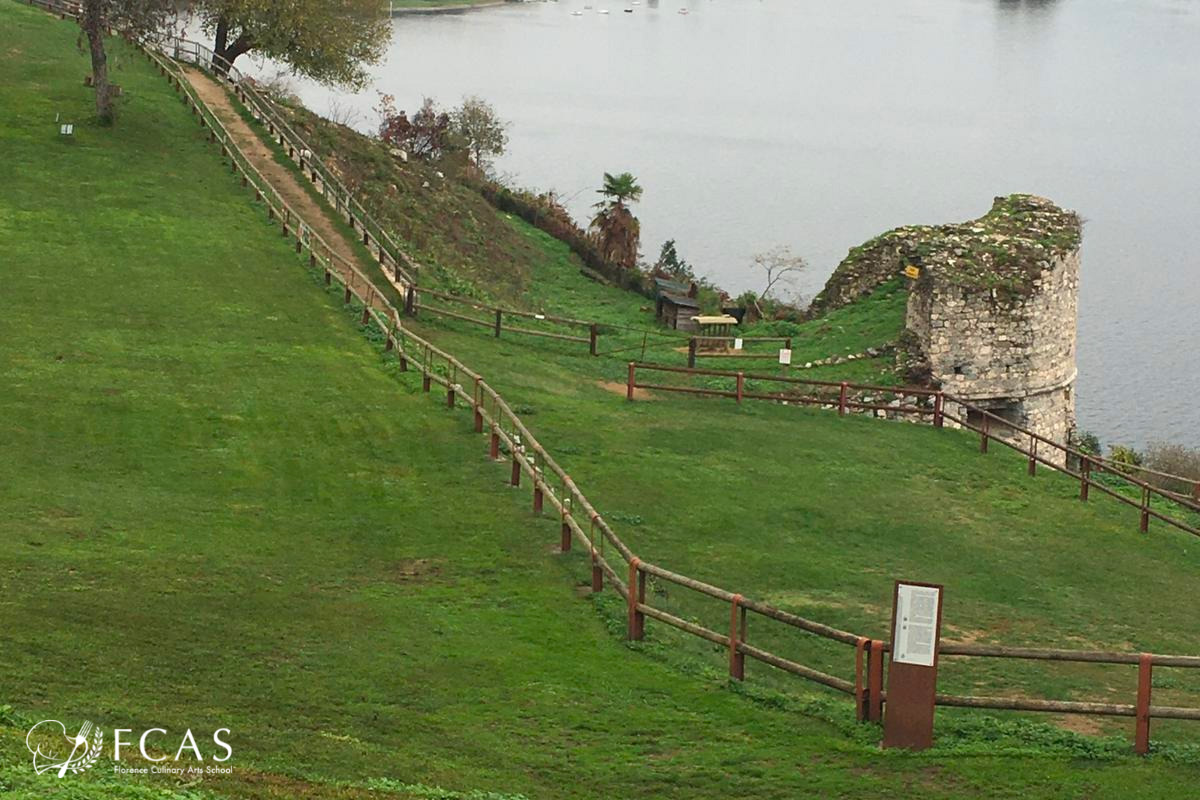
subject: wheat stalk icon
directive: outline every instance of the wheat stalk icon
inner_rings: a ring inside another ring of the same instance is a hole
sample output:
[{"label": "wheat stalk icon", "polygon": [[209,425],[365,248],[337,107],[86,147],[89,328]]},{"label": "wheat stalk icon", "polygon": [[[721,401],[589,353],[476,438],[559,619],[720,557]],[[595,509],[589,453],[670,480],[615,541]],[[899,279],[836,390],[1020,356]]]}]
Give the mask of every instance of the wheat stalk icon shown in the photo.
[{"label": "wheat stalk icon", "polygon": [[[85,721],[75,736],[67,736],[65,726],[57,720],[45,720],[34,725],[27,734],[26,743],[27,747],[34,755],[34,769],[38,775],[57,770],[58,777],[64,777],[67,772],[78,773],[90,768],[98,759],[102,750],[103,732],[89,721]],[[65,741],[73,746],[69,754],[63,761],[53,752],[44,752],[40,743],[35,747],[31,746],[31,740],[35,731],[44,726],[48,727],[57,725]],[[78,756],[81,748],[83,752]]]}]

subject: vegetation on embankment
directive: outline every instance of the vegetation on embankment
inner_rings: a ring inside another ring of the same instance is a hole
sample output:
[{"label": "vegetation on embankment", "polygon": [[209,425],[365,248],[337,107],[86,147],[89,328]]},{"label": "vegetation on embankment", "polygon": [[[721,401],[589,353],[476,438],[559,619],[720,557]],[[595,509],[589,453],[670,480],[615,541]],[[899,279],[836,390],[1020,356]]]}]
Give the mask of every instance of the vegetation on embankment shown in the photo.
[{"label": "vegetation on embankment", "polygon": [[[911,784],[928,797],[1183,797],[1200,779],[1200,769],[1160,756],[1137,760],[1074,735],[991,721],[972,736],[985,744],[963,759],[964,737],[945,735],[941,749],[917,757],[878,751],[876,728],[826,723],[812,713],[849,715],[848,706],[793,688],[786,697],[751,686],[729,691],[707,654],[683,660],[656,648],[657,628],[642,656],[621,644],[570,586],[586,576],[586,558],[552,554],[558,523],[529,517],[527,495],[506,489],[464,412],[443,412],[357,332],[354,320],[269,225],[161,79],[125,50],[128,108],[120,130],[81,128],[74,144],[62,144],[44,123],[56,110],[79,114],[88,104],[69,26],[16,4],[0,4],[0,105],[17,111],[0,121],[12,159],[0,164],[0,263],[22,265],[3,276],[15,302],[0,319],[0,372],[8,390],[0,395],[0,506],[0,696],[20,711],[0,719],[4,762],[23,765],[21,727],[48,714],[115,727],[231,727],[236,772],[230,783],[150,784],[183,797],[363,797],[365,788],[421,783],[531,797],[857,797]],[[138,798],[137,790],[94,770],[46,788],[21,772],[0,772],[5,791],[39,797]],[[686,461],[694,434],[665,432],[661,450],[624,479],[646,489],[631,512],[678,488],[670,468]],[[592,409],[623,408],[629,415],[596,417],[593,426],[648,419],[595,394]],[[607,514],[625,503],[597,472],[596,500]],[[530,423],[559,452],[549,404]],[[493,367],[498,355],[484,339],[462,337]],[[577,438],[561,441],[564,460],[583,455]],[[775,408],[769,429],[776,440],[788,418]],[[95,201],[81,204],[80,176],[104,176],[82,187]],[[519,363],[535,364],[540,350],[522,348]],[[711,551],[727,547],[728,531],[716,531]],[[844,460],[837,472],[852,479],[858,462]],[[698,547],[709,528],[688,525]],[[612,618],[611,597],[603,597],[600,619]]]}]

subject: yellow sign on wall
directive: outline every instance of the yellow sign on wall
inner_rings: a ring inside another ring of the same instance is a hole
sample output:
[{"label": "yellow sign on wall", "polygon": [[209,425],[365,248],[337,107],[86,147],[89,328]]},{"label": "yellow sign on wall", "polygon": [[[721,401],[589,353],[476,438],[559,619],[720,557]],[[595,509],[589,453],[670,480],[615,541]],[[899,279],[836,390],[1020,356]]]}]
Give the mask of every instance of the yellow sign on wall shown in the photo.
[{"label": "yellow sign on wall", "polygon": [[904,268],[903,272],[906,277],[916,280],[920,275],[920,268],[910,265]]}]

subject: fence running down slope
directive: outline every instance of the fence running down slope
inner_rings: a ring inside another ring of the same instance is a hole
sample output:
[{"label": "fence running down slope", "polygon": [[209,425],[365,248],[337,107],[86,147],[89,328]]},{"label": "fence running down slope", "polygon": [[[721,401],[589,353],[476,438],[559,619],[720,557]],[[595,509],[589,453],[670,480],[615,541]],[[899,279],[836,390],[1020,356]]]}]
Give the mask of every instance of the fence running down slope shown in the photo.
[{"label": "fence running down slope", "polygon": [[[1040,464],[1079,482],[1080,500],[1088,501],[1092,488],[1139,512],[1139,531],[1147,533],[1151,517],[1180,530],[1200,537],[1200,529],[1178,513],[1172,517],[1163,509],[1200,511],[1200,505],[1190,497],[1172,492],[1125,473],[1113,463],[1035,433],[955,395],[946,392],[909,387],[891,387],[804,379],[777,375],[688,368],[629,361],[626,398],[633,402],[636,389],[734,399],[739,404],[746,400],[784,402],[836,410],[842,417],[849,412],[869,412],[893,418],[929,419],[936,429],[950,425],[979,434],[981,453],[988,453],[990,442],[996,442],[1026,457],[1028,474],[1036,476]],[[718,379],[729,387],[640,382],[638,373]],[[1095,479],[1092,472],[1103,472],[1114,485]]]},{"label": "fence running down slope", "polygon": [[[362,324],[376,326],[385,336],[385,350],[395,355],[402,370],[420,371],[425,392],[435,384],[445,388],[448,407],[464,401],[472,409],[475,433],[487,433],[489,455],[498,461],[503,447],[511,464],[510,484],[519,486],[523,477],[531,479],[533,512],[543,514],[547,501],[559,518],[561,550],[568,551],[578,543],[590,556],[592,591],[601,592],[606,582],[624,599],[627,610],[627,637],[633,641],[643,638],[647,617],[728,649],[730,677],[744,680],[745,658],[750,658],[852,696],[859,719],[880,721],[887,696],[883,681],[885,656],[891,644],[840,630],[641,560],[617,535],[575,483],[534,436],[502,397],[479,375],[450,354],[403,327],[399,311],[383,297],[357,265],[336,256],[265,179],[189,83],[179,66],[166,55],[181,52],[172,41],[164,52],[153,46],[143,46],[145,54],[168,80],[230,161],[232,172],[240,176],[299,252],[308,251],[310,264],[322,270],[326,284],[341,283],[346,304],[360,303]],[[936,700],[941,706],[1135,717],[1135,751],[1149,752],[1150,719],[1200,720],[1200,708],[1152,705],[1152,672],[1155,667],[1200,669],[1200,656],[1186,656],[944,643],[938,653],[944,657],[990,658],[1129,665],[1139,667],[1134,704],[938,694]],[[851,649],[853,681],[831,675],[752,644],[748,639],[750,615],[791,632],[818,637]],[[647,602],[647,576],[693,591],[729,605],[729,627],[719,632],[672,614]],[[78,7],[51,0],[28,0],[65,17],[75,15]],[[341,195],[338,208],[355,209],[353,199]],[[299,140],[289,140],[290,148],[306,149]],[[251,96],[235,85],[231,87],[240,97]],[[192,53],[203,53],[203,46],[193,43]],[[614,551],[619,568],[609,562]],[[287,128],[275,128],[287,139]],[[387,242],[385,233],[375,241]]]}]

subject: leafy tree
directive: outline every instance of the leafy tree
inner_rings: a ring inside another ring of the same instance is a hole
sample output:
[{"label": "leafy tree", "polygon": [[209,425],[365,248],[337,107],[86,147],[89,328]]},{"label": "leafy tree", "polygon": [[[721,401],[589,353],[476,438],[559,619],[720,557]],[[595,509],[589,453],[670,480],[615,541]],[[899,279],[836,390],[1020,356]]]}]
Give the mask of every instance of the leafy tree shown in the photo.
[{"label": "leafy tree", "polygon": [[364,66],[379,62],[390,38],[391,24],[379,0],[202,0],[198,0],[197,9],[204,30],[214,37],[214,53],[230,65],[246,53],[252,52],[286,63],[296,72],[323,83],[351,88],[361,88],[369,80]]},{"label": "leafy tree", "polygon": [[376,111],[380,116],[379,138],[391,147],[402,149],[414,156],[434,161],[452,146],[452,125],[450,115],[439,108],[431,98],[425,98],[419,111],[410,119],[404,110],[395,110],[393,96],[382,94]]},{"label": "leafy tree", "polygon": [[108,60],[105,45],[105,38],[111,29],[131,39],[141,39],[165,29],[174,7],[172,0],[83,0],[79,21],[81,29],[80,46],[86,38],[92,65],[92,80],[95,91],[97,115],[102,123],[111,124],[115,116],[113,88],[108,77]]},{"label": "leafy tree", "polygon": [[606,198],[594,205],[599,210],[591,222],[602,256],[608,261],[629,270],[636,267],[640,242],[640,223],[625,204],[639,201],[643,190],[631,173],[626,172],[615,176],[605,172],[602,188],[597,191]]},{"label": "leafy tree", "polygon": [[677,280],[685,282],[694,281],[696,277],[692,266],[678,255],[675,239],[667,239],[661,247],[659,257],[654,265],[653,270],[664,273]]},{"label": "leafy tree", "polygon": [[476,96],[465,97],[461,106],[451,114],[453,129],[468,150],[475,165],[481,171],[486,172],[490,159],[502,155],[508,142],[506,130],[507,124],[500,119],[493,106],[483,99]]}]

